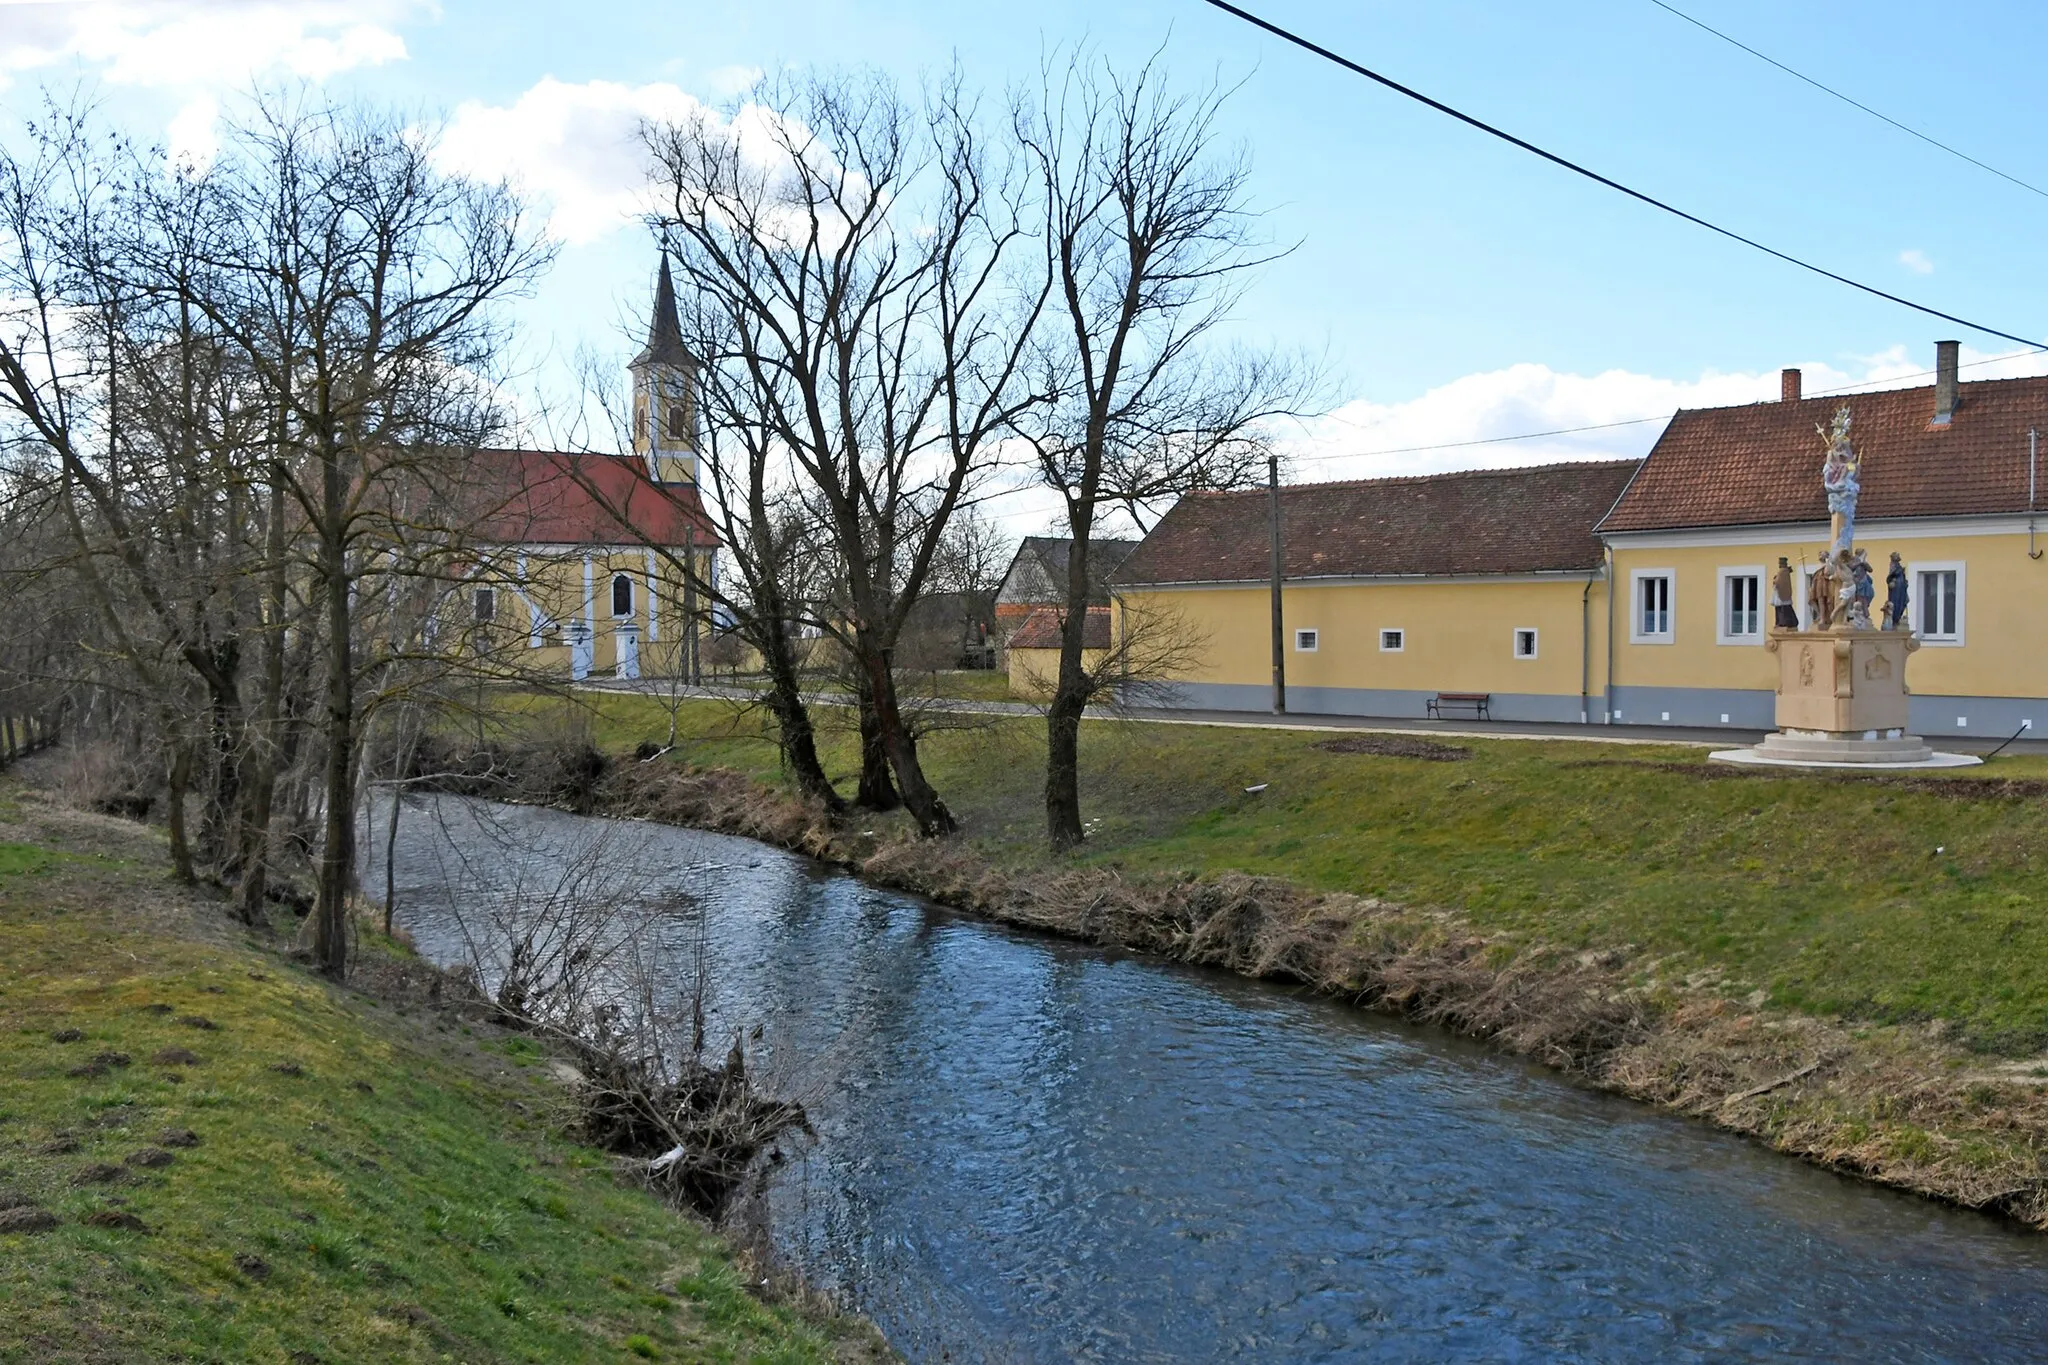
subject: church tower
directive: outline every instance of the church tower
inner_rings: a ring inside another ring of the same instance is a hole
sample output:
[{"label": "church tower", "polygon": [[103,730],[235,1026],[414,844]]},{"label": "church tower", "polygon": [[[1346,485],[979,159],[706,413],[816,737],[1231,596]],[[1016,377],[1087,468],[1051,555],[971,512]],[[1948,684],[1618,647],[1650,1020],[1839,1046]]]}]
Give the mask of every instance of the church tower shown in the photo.
[{"label": "church tower", "polygon": [[633,452],[646,462],[650,476],[656,483],[695,486],[698,477],[696,392],[698,363],[682,341],[671,274],[666,253],[662,256],[647,344],[628,366],[633,377]]}]

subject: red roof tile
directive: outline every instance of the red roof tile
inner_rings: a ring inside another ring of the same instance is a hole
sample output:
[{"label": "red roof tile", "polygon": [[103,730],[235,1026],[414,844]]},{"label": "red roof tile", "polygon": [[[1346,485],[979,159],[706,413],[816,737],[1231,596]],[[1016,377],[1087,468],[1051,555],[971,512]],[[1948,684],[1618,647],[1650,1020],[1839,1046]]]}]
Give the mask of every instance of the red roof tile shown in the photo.
[{"label": "red roof tile", "polygon": [[[1592,532],[1637,468],[1637,461],[1607,461],[1296,486],[1281,489],[1285,576],[1290,578],[1494,574],[1587,571],[1602,563],[1603,548]],[[1172,508],[1115,577],[1119,584],[1264,581],[1270,570],[1267,493],[1247,492],[1189,494]]]},{"label": "red roof tile", "polygon": [[1957,408],[1948,426],[1932,427],[1933,387],[1677,412],[1644,463],[1641,471],[1599,529],[1613,531],[1825,521],[1828,514],[1820,479],[1825,443],[1816,430],[1844,403],[1852,410],[1851,438],[1861,458],[1858,519],[1979,514],[2028,511],[2028,428],[2048,428],[2048,377],[1963,383]]},{"label": "red roof tile", "polygon": [[474,534],[483,541],[505,544],[594,546],[646,543],[679,547],[693,541],[701,549],[716,549],[720,543],[694,486],[656,484],[648,475],[645,463],[637,457],[522,450],[484,450],[475,452],[471,489],[483,510]]},{"label": "red roof tile", "polygon": [[[1052,608],[1038,608],[1011,634],[1007,646],[1012,649],[1058,649],[1061,645],[1061,614]],[[1083,650],[1107,649],[1110,644],[1110,609],[1106,607],[1089,607],[1083,625]]]}]

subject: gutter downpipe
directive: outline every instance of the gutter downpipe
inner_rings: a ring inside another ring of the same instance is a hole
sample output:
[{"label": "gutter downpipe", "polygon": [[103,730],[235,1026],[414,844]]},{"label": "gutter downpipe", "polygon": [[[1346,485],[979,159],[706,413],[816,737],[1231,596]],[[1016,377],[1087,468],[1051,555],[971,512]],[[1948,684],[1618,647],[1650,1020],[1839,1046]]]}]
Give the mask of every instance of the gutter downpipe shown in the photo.
[{"label": "gutter downpipe", "polygon": [[1582,667],[1580,724],[1590,724],[1590,678],[1591,656],[1590,625],[1590,592],[1594,582],[1599,576],[1600,570],[1597,566],[1590,572],[1582,593]]},{"label": "gutter downpipe", "polygon": [[1604,563],[1607,585],[1606,675],[1604,681],[1604,724],[1614,724],[1615,656],[1615,603],[1616,599],[1613,549],[1610,541],[1605,546]]},{"label": "gutter downpipe", "polygon": [[2044,552],[2037,547],[2035,514],[2037,507],[2038,442],[2036,428],[2029,428],[2029,543],[2028,556],[2030,560],[2040,560]]}]

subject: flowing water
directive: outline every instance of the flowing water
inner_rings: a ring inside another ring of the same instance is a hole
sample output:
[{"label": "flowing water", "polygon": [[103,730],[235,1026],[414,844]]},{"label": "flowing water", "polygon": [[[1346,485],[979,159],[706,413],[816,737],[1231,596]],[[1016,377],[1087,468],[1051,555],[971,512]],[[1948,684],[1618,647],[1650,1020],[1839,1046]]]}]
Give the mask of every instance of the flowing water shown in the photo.
[{"label": "flowing water", "polygon": [[820,1138],[784,1171],[771,1196],[776,1240],[811,1280],[843,1290],[912,1361],[2037,1360],[2048,1358],[2048,1238],[1830,1175],[1710,1129],[1572,1086],[1551,1073],[1446,1036],[1271,986],[1010,931],[955,915],[745,839],[440,797],[408,804],[395,863],[401,922],[436,961],[462,962],[490,916],[538,899],[568,900],[566,881],[632,904],[654,916],[653,962],[678,990],[706,963],[716,1052],[740,1029],[763,1029],[753,1057],[808,1104]]}]

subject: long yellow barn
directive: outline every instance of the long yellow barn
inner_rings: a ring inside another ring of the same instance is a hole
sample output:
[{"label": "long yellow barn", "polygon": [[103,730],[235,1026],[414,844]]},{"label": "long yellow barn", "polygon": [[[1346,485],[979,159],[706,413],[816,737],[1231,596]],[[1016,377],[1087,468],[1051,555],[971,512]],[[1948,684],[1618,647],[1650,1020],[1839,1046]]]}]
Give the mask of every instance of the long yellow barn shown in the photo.
[{"label": "long yellow barn", "polygon": [[[1284,652],[1290,712],[1395,717],[1461,713],[1483,695],[1490,719],[1765,729],[1773,724],[1775,664],[1764,648],[1780,556],[1793,576],[1794,613],[1806,621],[1805,579],[1829,538],[1817,428],[1846,404],[1863,466],[1856,543],[1870,553],[1881,608],[1891,553],[1897,551],[1910,602],[1903,622],[1924,644],[1911,663],[1912,727],[1918,734],[2001,736],[2048,723],[2048,536],[2040,525],[2040,435],[2048,435],[2048,378],[1959,383],[1954,344],[1941,344],[1935,386],[1839,397],[1802,398],[1797,371],[1786,371],[1781,401],[1677,413],[1646,459],[1289,487],[1282,491]],[[1118,622],[1173,620],[1188,639],[1190,658],[1165,689],[1174,704],[1205,709],[1265,710],[1271,703],[1268,496],[1261,492],[1192,495],[1175,506],[1117,574]]]}]

